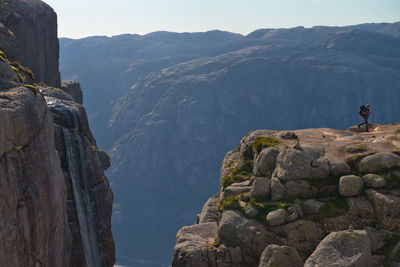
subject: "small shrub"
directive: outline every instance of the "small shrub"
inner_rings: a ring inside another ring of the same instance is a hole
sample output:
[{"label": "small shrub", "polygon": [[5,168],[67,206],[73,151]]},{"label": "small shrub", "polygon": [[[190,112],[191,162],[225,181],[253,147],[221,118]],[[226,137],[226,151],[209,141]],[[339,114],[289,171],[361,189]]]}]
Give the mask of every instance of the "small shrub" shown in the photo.
[{"label": "small shrub", "polygon": [[19,68],[14,67],[16,66],[11,66],[11,67],[13,70],[17,75],[20,82],[21,83],[25,82],[24,81],[24,78],[23,77],[20,73],[18,69]]},{"label": "small shrub", "polygon": [[36,96],[39,92],[40,93],[39,89],[36,87],[32,85],[26,84],[24,84],[24,87],[30,89]]},{"label": "small shrub", "polygon": [[369,148],[364,145],[356,145],[355,148],[357,152],[364,152],[369,150]]},{"label": "small shrub", "polygon": [[5,53],[4,52],[0,50],[0,60],[4,62],[5,62],[6,58],[7,58]]},{"label": "small shrub", "polygon": [[23,72],[29,77],[33,80],[35,80],[35,78],[33,72],[27,67],[22,66],[18,61],[15,61],[10,64],[10,65],[18,69],[18,70]]},{"label": "small shrub", "polygon": [[242,182],[251,178],[251,172],[248,171],[244,169],[237,167],[231,170],[230,174],[227,175],[222,179],[221,184],[223,188],[225,188],[234,183]]},{"label": "small shrub", "polygon": [[261,136],[263,137],[258,137],[254,143],[253,142],[253,147],[252,147],[254,152],[260,153],[264,148],[277,146],[282,144],[282,142],[278,140],[273,137],[267,137]]},{"label": "small shrub", "polygon": [[222,211],[225,210],[235,210],[242,211],[243,209],[240,204],[238,198],[234,196],[230,196],[221,201],[218,206],[218,209]]}]

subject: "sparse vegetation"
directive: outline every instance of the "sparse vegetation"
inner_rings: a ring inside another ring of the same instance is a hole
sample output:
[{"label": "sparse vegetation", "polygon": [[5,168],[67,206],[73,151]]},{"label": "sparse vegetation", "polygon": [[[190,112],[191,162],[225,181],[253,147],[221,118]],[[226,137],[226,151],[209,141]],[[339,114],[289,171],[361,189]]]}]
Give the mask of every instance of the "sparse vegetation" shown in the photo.
[{"label": "sparse vegetation", "polygon": [[32,85],[26,84],[24,84],[24,87],[29,89],[36,95],[40,93],[39,89],[36,87]]},{"label": "sparse vegetation", "polygon": [[4,62],[5,62],[6,58],[7,58],[5,53],[4,52],[0,50],[0,60]]},{"label": "sparse vegetation", "polygon": [[10,65],[16,68],[20,71],[24,72],[31,80],[34,80],[35,78],[33,72],[27,67],[22,66],[18,61],[15,61],[10,64]]},{"label": "sparse vegetation", "polygon": [[364,145],[357,145],[354,147],[357,152],[364,152],[369,150],[369,148]]},{"label": "sparse vegetation", "polygon": [[261,222],[265,222],[266,220],[266,215],[270,212],[281,208],[286,209],[289,207],[289,204],[281,202],[269,201],[271,202],[262,203],[258,203],[255,198],[250,198],[250,202],[245,205],[250,205],[258,211],[258,213],[255,219]]},{"label": "sparse vegetation", "polygon": [[264,148],[277,146],[282,144],[282,142],[273,137],[269,137],[261,136],[263,137],[258,137],[254,143],[253,142],[253,147],[252,147],[254,152],[260,153]]},{"label": "sparse vegetation", "polygon": [[234,168],[233,168],[230,174],[225,176],[222,180],[222,187],[225,188],[234,183],[242,182],[251,178],[251,173],[248,171],[238,167]]},{"label": "sparse vegetation", "polygon": [[19,68],[14,67],[16,66],[11,66],[11,67],[13,70],[17,75],[20,82],[22,83],[24,82],[24,78],[23,77],[20,73],[18,69]]},{"label": "sparse vegetation", "polygon": [[238,197],[232,196],[230,196],[219,202],[218,207],[219,210],[234,210],[243,211],[243,209],[240,204],[239,201]]}]

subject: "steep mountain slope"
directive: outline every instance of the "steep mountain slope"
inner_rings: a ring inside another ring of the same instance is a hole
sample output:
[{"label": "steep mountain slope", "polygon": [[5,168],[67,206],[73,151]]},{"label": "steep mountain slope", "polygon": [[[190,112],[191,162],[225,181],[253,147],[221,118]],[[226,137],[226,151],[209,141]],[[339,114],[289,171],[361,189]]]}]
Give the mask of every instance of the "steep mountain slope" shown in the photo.
[{"label": "steep mountain slope", "polygon": [[[199,59],[178,65],[147,76],[136,83],[126,96],[117,101],[107,134],[108,140],[119,140],[110,151],[113,163],[110,174],[113,179],[120,215],[114,218],[116,228],[137,225],[141,231],[134,236],[146,238],[141,243],[141,248],[149,250],[155,241],[152,237],[165,237],[166,242],[173,239],[173,234],[165,234],[178,225],[188,220],[187,214],[198,212],[200,202],[216,189],[219,163],[225,152],[233,147],[244,133],[263,126],[274,129],[335,126],[342,129],[360,120],[356,110],[363,103],[371,103],[374,108],[374,120],[383,123],[400,120],[397,100],[400,96],[400,60],[394,48],[391,58],[364,51],[359,53],[337,50],[335,46],[314,45],[276,45],[251,47],[212,58]],[[125,245],[134,241],[122,231],[114,231],[123,252]],[[399,40],[391,38],[395,48],[400,48]],[[150,218],[143,223],[134,217]],[[134,207],[124,203],[141,203]],[[336,39],[330,39],[330,44]]]},{"label": "steep mountain slope", "polygon": [[[373,107],[373,120],[383,123],[399,120],[399,108],[396,101],[399,97],[400,73],[399,43],[396,24],[370,24],[345,27],[324,27],[258,30],[245,37],[218,32],[213,33],[221,37],[207,41],[206,34],[155,33],[148,36],[93,37],[81,40],[62,40],[62,54],[80,55],[86,60],[77,65],[79,57],[69,62],[61,60],[66,79],[78,75],[97,74],[93,82],[88,80],[86,95],[96,94],[101,98],[89,115],[111,155],[113,167],[109,170],[115,196],[114,230],[120,262],[139,267],[141,259],[148,260],[143,266],[168,264],[176,231],[180,225],[193,224],[193,215],[199,211],[202,204],[217,189],[219,164],[227,150],[231,150],[246,133],[257,128],[292,129],[311,127],[327,127],[344,128],[359,121],[358,106],[370,102]],[[126,95],[114,101],[110,114],[104,105],[126,91]],[[128,80],[135,83],[129,91],[124,88]],[[194,35],[202,36],[203,40],[187,41]],[[134,46],[140,41],[143,46]]]}]

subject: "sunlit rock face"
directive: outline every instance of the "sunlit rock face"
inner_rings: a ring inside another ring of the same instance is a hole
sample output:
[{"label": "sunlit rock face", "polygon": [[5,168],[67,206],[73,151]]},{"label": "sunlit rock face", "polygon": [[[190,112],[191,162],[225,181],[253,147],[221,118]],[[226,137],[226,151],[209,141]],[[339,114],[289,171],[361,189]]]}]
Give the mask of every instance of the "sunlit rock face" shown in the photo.
[{"label": "sunlit rock face", "polygon": [[[219,192],[206,203],[195,225],[183,227],[177,234],[172,263],[172,267],[185,266],[232,266],[236,267],[267,266],[333,266],[337,264],[341,266],[376,266],[385,263],[395,266],[398,262],[400,239],[400,122],[386,125],[372,125],[369,132],[356,126],[346,130],[336,130],[327,128],[298,130],[291,132],[295,139],[285,139],[287,131],[256,130],[244,137],[236,150],[227,153],[222,165]],[[258,168],[271,168],[273,172],[266,172],[255,177],[252,171],[255,163]],[[264,155],[273,150],[279,153],[268,157]],[[253,195],[256,190],[260,192],[271,192],[271,194]],[[213,221],[198,220],[212,215]],[[232,188],[241,188],[235,195]],[[271,183],[259,182],[271,179]]]}]

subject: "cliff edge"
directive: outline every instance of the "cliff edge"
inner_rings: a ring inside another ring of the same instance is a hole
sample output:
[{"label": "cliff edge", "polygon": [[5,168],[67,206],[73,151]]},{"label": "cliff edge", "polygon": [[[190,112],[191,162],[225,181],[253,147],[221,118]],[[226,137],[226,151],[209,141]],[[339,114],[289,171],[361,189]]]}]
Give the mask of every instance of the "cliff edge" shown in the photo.
[{"label": "cliff edge", "polygon": [[[115,262],[114,242],[111,231],[111,219],[113,195],[104,171],[111,166],[108,155],[97,147],[96,142],[90,130],[85,110],[81,103],[82,99],[76,99],[59,88],[50,86],[59,84],[58,61],[58,44],[56,33],[56,16],[50,7],[40,1],[21,1],[0,1],[0,19],[4,24],[0,23],[0,203],[0,266],[59,266],[90,267],[113,266]],[[67,82],[74,85],[74,92],[81,96],[79,84]]]},{"label": "cliff edge", "polygon": [[356,127],[345,130],[323,129],[313,129],[289,131],[256,130],[243,138],[237,149],[227,153],[221,168],[220,191],[206,202],[194,226],[186,226],[178,231],[172,266],[263,266],[397,266],[400,261],[400,124],[374,125],[370,133]]}]

